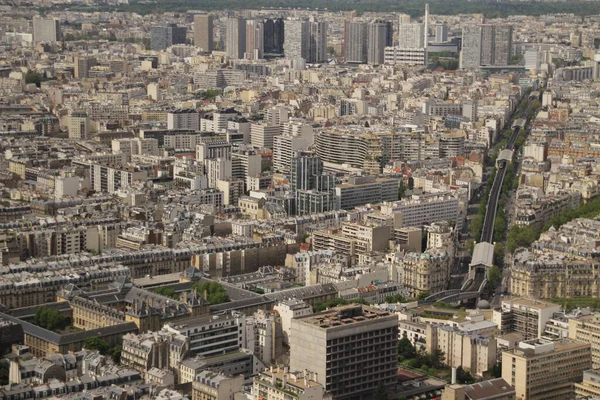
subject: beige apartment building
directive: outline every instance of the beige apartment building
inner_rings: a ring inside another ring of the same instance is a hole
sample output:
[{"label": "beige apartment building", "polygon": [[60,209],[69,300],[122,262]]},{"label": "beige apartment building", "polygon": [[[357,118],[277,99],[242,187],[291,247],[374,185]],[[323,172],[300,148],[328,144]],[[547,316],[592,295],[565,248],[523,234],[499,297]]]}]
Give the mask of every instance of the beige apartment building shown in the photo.
[{"label": "beige apartment building", "polygon": [[600,316],[597,314],[593,315],[588,315],[576,318],[569,319],[569,338],[582,342],[591,344],[592,363],[592,367],[596,369],[600,368]]},{"label": "beige apartment building", "polygon": [[[496,364],[497,358],[497,341],[492,335],[479,333],[477,330],[469,331],[465,331],[455,327],[443,324],[427,324],[426,329],[426,349],[429,354],[436,349],[441,350],[445,356],[445,363],[452,367],[461,367],[468,370],[474,375],[483,376],[487,376],[490,369]],[[490,321],[484,321],[480,323],[474,321],[473,326],[479,325],[487,327]],[[491,330],[487,330],[483,329],[482,332],[490,333],[496,330],[495,327]]]},{"label": "beige apartment building", "polygon": [[580,383],[575,383],[575,393],[578,398],[600,398],[600,371],[594,370],[589,370],[584,372],[583,377],[583,381]]},{"label": "beige apartment building", "polygon": [[287,400],[291,399],[306,400],[321,400],[332,399],[331,395],[326,393],[323,386],[314,380],[314,374],[308,371],[288,373],[287,368],[283,369],[274,369],[272,366],[271,369],[260,373],[254,377],[253,386],[253,395],[255,400]]},{"label": "beige apartment building", "polygon": [[513,332],[521,334],[525,340],[534,339],[542,336],[545,330],[546,323],[553,317],[554,313],[560,312],[561,308],[559,305],[544,301],[525,298],[515,298],[511,299],[503,300],[500,309],[493,311],[493,320],[498,326],[502,335],[508,334]]},{"label": "beige apartment building", "polygon": [[582,381],[583,373],[591,368],[592,363],[589,343],[566,340],[558,342],[553,342],[541,339],[534,339],[519,343],[517,348],[511,351],[505,351],[502,355],[502,377],[515,388],[517,399],[536,400],[562,400],[573,397],[573,384]]}]

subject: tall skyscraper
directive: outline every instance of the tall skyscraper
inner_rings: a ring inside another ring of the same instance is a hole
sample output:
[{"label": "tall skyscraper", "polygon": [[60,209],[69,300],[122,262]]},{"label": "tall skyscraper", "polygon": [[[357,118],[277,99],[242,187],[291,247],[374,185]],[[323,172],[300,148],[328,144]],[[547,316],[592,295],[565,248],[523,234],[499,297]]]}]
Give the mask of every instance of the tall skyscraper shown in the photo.
[{"label": "tall skyscraper", "polygon": [[478,69],[482,66],[488,65],[497,66],[508,65],[512,51],[512,41],[513,27],[509,25],[500,25],[485,24],[481,25],[464,26],[462,37],[462,48],[460,60],[460,67],[463,69]]},{"label": "tall skyscraper", "polygon": [[60,20],[56,19],[45,19],[37,17],[33,19],[33,39],[34,43],[45,42],[54,42],[61,41],[62,37],[60,24]]},{"label": "tall skyscraper", "polygon": [[284,45],[283,43],[285,57],[292,60],[301,58],[308,59],[308,51],[310,38],[308,21],[304,20],[285,20],[284,25],[285,32]]},{"label": "tall skyscraper", "polygon": [[306,61],[309,63],[319,63],[327,61],[327,37],[328,23],[318,21],[314,18],[311,17],[309,24],[309,33],[310,37],[309,44],[309,55]]},{"label": "tall skyscraper", "polygon": [[363,21],[345,21],[344,38],[344,58],[347,63],[367,63],[367,38],[368,34],[367,23]]},{"label": "tall skyscraper", "polygon": [[264,22],[264,52],[268,54],[283,54],[284,48],[284,22],[282,18],[278,18],[276,19],[266,19]]},{"label": "tall skyscraper", "polygon": [[214,27],[213,16],[209,14],[199,14],[194,16],[194,45],[203,51],[209,53],[213,51],[214,33]]},{"label": "tall skyscraper", "polygon": [[263,58],[264,48],[264,22],[260,20],[247,20],[246,23],[246,45],[245,58],[248,59],[254,60]]},{"label": "tall skyscraper", "polygon": [[368,51],[367,62],[370,64],[374,64],[378,65],[384,63],[384,57],[385,49],[388,37],[388,26],[387,22],[379,20],[374,20],[368,24]]},{"label": "tall skyscraper", "polygon": [[424,25],[419,23],[407,23],[405,24],[399,24],[398,33],[398,48],[424,48]]},{"label": "tall skyscraper", "polygon": [[226,22],[226,48],[227,56],[233,59],[242,59],[246,50],[246,19],[239,17],[228,18]]},{"label": "tall skyscraper", "polygon": [[186,44],[187,28],[183,27],[177,27],[174,23],[169,25],[165,25],[151,26],[150,31],[151,49],[157,51],[163,50],[175,44]]}]

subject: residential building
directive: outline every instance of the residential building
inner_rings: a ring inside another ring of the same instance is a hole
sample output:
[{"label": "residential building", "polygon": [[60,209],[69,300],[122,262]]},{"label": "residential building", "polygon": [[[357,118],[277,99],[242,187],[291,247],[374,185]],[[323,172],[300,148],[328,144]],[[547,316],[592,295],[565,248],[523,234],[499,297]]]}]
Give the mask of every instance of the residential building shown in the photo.
[{"label": "residential building", "polygon": [[344,58],[347,63],[366,63],[368,52],[367,53],[368,45],[367,39],[368,37],[368,26],[366,22],[358,20],[354,20],[350,21],[345,21],[344,34]]},{"label": "residential building", "polygon": [[226,24],[226,44],[225,48],[227,53],[227,56],[233,59],[240,59],[244,58],[244,54],[246,51],[246,19],[239,17],[232,17],[227,19]]},{"label": "residential building", "polygon": [[591,345],[592,362],[592,367],[596,369],[600,368],[600,318],[597,313],[593,315],[586,315],[568,319],[568,338],[579,341],[579,342],[588,343]]},{"label": "residential building", "polygon": [[197,110],[191,109],[178,109],[174,110],[170,110],[167,114],[167,130],[179,130],[198,131],[200,127],[200,116]]},{"label": "residential building", "polygon": [[323,169],[323,163],[320,158],[312,153],[299,151],[294,154],[291,167],[291,187],[295,194],[296,202],[296,214],[301,215],[316,213],[320,213],[334,210],[336,206],[334,190],[335,184],[335,176],[324,174]]},{"label": "residential building", "polygon": [[521,398],[529,400],[560,400],[571,397],[573,393],[573,384],[581,382],[585,371],[591,369],[590,344],[567,340],[553,342],[541,339],[532,339],[532,340],[520,342],[515,350],[502,352],[502,378],[509,384],[515,388],[516,398]]},{"label": "residential building", "polygon": [[419,23],[400,23],[398,26],[398,47],[406,49],[411,48],[425,48],[424,37],[424,25]]},{"label": "residential building", "polygon": [[60,23],[60,19],[50,19],[46,18],[34,17],[33,20],[33,43],[45,42],[54,43],[62,40],[62,36]]},{"label": "residential building", "polygon": [[87,113],[83,111],[73,111],[69,118],[69,138],[78,139],[84,140],[89,138],[91,127],[90,120]]},{"label": "residential building", "polygon": [[502,378],[496,378],[468,385],[454,384],[446,386],[442,395],[441,400],[515,400],[515,390]]},{"label": "residential building", "polygon": [[233,400],[236,398],[236,394],[243,392],[244,379],[244,375],[237,375],[233,376],[224,374],[223,373],[206,370],[199,373],[196,378],[192,383],[192,400]]},{"label": "residential building", "polygon": [[368,24],[367,45],[367,63],[378,65],[384,64],[384,59],[385,49],[388,44],[388,31],[389,27],[387,21],[378,20],[374,20]]},{"label": "residential building", "polygon": [[359,206],[367,204],[375,204],[384,202],[395,201],[398,199],[399,180],[394,178],[377,178],[371,175],[365,176],[356,176],[349,178],[347,183],[335,186],[335,191],[339,209],[347,210],[351,210]]},{"label": "residential building", "polygon": [[580,383],[575,383],[575,395],[579,398],[600,398],[600,372],[596,369],[591,369],[583,372],[583,381]]},{"label": "residential building", "polygon": [[288,299],[281,301],[274,306],[274,310],[278,312],[281,318],[283,337],[283,342],[289,346],[291,329],[291,323],[293,318],[301,317],[310,315],[314,312],[312,306],[301,300],[295,299]]},{"label": "residential building", "polygon": [[330,395],[325,393],[323,385],[316,381],[314,374],[306,370],[299,372],[288,372],[286,367],[283,369],[270,367],[270,370],[263,371],[254,377],[253,386],[254,399],[275,400],[285,400],[291,397],[300,400],[318,400],[331,399]]},{"label": "residential building", "polygon": [[74,77],[78,79],[85,79],[89,78],[89,73],[91,68],[95,66],[97,62],[96,58],[88,56],[75,56],[74,59]]},{"label": "residential building", "polygon": [[504,66],[509,64],[513,49],[512,41],[513,27],[509,25],[482,24],[484,25],[468,25],[463,27],[462,40],[462,49],[460,59],[460,67],[463,69],[478,69],[482,66]]},{"label": "residential building", "polygon": [[515,298],[502,301],[500,310],[494,310],[493,315],[493,320],[498,326],[502,335],[514,332],[521,334],[525,340],[534,339],[542,337],[547,323],[552,318],[554,314],[560,312],[561,308],[559,305],[539,300],[523,298]]}]

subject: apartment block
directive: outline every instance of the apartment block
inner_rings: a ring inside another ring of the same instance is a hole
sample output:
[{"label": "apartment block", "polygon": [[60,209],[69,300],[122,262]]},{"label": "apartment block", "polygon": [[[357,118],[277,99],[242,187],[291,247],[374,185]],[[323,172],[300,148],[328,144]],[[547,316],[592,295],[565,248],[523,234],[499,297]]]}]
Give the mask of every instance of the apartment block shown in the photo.
[{"label": "apartment block", "polygon": [[338,203],[338,209],[351,210],[359,206],[367,204],[374,204],[398,200],[399,179],[391,178],[378,178],[371,175],[365,176],[356,176],[349,178],[347,183],[344,183],[335,187],[335,192]]},{"label": "apartment block", "polygon": [[254,378],[253,387],[254,399],[275,400],[287,400],[291,398],[302,400],[317,400],[332,399],[331,395],[325,393],[323,385],[316,381],[314,374],[308,371],[296,372],[288,372],[287,368],[283,369],[270,367],[272,369],[261,372]]},{"label": "apartment block", "polygon": [[503,300],[500,310],[494,310],[493,315],[493,320],[498,326],[502,335],[515,332],[521,334],[523,338],[527,340],[539,338],[543,335],[546,324],[555,314],[561,311],[561,307],[559,305],[543,301],[524,298],[513,298],[515,299]]},{"label": "apartment block", "polygon": [[585,371],[591,369],[592,362],[590,348],[590,344],[567,340],[553,342],[541,339],[532,339],[532,340],[520,342],[517,348],[511,351],[502,352],[502,378],[508,383],[515,388],[517,398],[532,400],[561,400],[573,397],[573,384],[581,382]]},{"label": "apartment block", "polygon": [[592,360],[592,367],[596,369],[600,368],[600,318],[597,314],[589,315],[568,319],[568,337],[571,339],[590,344],[591,346]]}]

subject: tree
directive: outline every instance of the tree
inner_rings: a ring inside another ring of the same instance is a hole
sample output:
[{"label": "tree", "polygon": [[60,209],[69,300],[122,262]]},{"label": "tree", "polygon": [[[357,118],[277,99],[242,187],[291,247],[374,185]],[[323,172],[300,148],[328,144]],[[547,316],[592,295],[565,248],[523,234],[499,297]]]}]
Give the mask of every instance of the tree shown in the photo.
[{"label": "tree", "polygon": [[155,289],[154,288],[154,292],[163,296],[178,300],[180,298],[179,294],[176,293],[174,289],[166,287],[162,286],[164,287],[159,287]]},{"label": "tree", "polygon": [[488,281],[490,285],[493,289],[497,288],[501,283],[502,279],[502,273],[499,267],[495,265],[493,265],[488,269],[487,274]]},{"label": "tree", "polygon": [[504,248],[504,244],[502,243],[497,242],[494,246],[494,254],[493,252],[494,260],[494,264],[500,267],[504,267],[504,254],[505,256]]},{"label": "tree", "polygon": [[476,243],[474,239],[468,239],[466,242],[466,248],[470,256],[471,255],[472,257],[474,250],[474,248]]},{"label": "tree", "polygon": [[231,301],[230,300],[229,297],[222,285],[217,282],[213,281],[205,281],[201,283],[196,283],[191,287],[195,290],[202,296],[206,296],[206,300],[212,304],[219,304]]},{"label": "tree", "polygon": [[388,399],[388,395],[384,385],[383,381],[379,381],[376,389],[373,395],[373,400],[386,400]]},{"label": "tree", "polygon": [[406,185],[403,180],[401,180],[399,185],[398,192],[398,200],[400,200],[403,198],[404,198],[406,190]]},{"label": "tree", "polygon": [[385,302],[390,303],[402,303],[406,301],[406,298],[400,294],[398,294],[396,295],[390,296],[386,296],[385,301]]},{"label": "tree", "polygon": [[122,346],[121,345],[117,345],[115,346],[109,350],[107,354],[109,355],[115,364],[119,364],[120,362],[122,350]]},{"label": "tree", "polygon": [[97,350],[103,355],[107,354],[109,347],[108,343],[104,340],[99,338],[96,336],[91,336],[89,337],[88,337],[84,340],[83,347],[88,350]]},{"label": "tree", "polygon": [[404,333],[403,338],[398,341],[398,357],[400,361],[411,359],[415,358],[418,355],[414,346]]},{"label": "tree", "polygon": [[418,296],[418,300],[423,300],[428,297],[430,296],[429,292],[421,292]]},{"label": "tree", "polygon": [[437,348],[432,351],[431,356],[431,366],[434,368],[438,369],[443,367],[445,359],[445,355],[443,351]]},{"label": "tree", "polygon": [[2,359],[1,361],[0,359],[0,386],[3,386],[8,385],[9,381],[9,371],[10,367],[9,363],[6,359]]},{"label": "tree", "polygon": [[65,316],[59,311],[49,307],[43,306],[36,310],[34,317],[34,324],[46,329],[53,331],[63,330],[71,323],[71,319]]},{"label": "tree", "polygon": [[457,369],[457,383],[462,384],[471,384],[475,382],[475,378],[472,376],[470,372],[464,369],[460,366]]},{"label": "tree", "polygon": [[496,363],[496,365],[495,363],[490,372],[492,378],[500,378],[502,375],[502,363],[500,362]]}]

